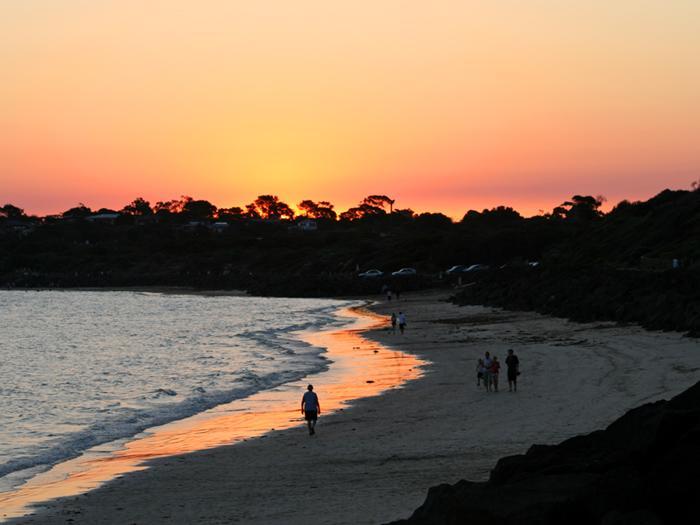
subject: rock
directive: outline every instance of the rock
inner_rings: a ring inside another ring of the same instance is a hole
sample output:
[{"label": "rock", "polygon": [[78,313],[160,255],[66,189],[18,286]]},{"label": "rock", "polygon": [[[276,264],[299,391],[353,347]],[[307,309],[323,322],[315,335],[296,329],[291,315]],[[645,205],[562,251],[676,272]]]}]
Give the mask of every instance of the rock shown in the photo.
[{"label": "rock", "polygon": [[572,438],[553,446],[533,445],[526,454],[507,457],[498,461],[488,481],[476,483],[463,480],[453,485],[441,485],[431,488],[425,501],[407,520],[396,521],[395,525],[459,524],[480,525],[655,525],[669,523],[676,525],[694,523],[695,505],[700,493],[697,474],[700,469],[700,382],[669,401],[650,403],[631,410],[603,430]]}]

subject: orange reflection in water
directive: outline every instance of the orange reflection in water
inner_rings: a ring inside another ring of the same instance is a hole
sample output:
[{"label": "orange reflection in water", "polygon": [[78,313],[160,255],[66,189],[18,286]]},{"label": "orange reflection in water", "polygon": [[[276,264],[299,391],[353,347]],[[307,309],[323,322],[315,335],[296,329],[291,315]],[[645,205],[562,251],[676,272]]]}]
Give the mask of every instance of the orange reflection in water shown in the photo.
[{"label": "orange reflection in water", "polygon": [[333,362],[329,370],[220,406],[188,418],[151,429],[142,435],[124,444],[119,450],[106,452],[104,446],[91,449],[78,458],[61,463],[31,479],[16,490],[0,494],[0,507],[3,519],[25,515],[37,504],[59,497],[74,496],[88,491],[122,474],[147,468],[146,461],[235,443],[248,438],[260,436],[272,430],[284,429],[303,424],[300,408],[301,398],[308,382],[313,382],[323,410],[321,417],[346,405],[349,401],[378,394],[385,390],[398,387],[421,375],[420,367],[426,363],[409,354],[391,350],[362,336],[360,332],[385,325],[386,318],[363,309],[344,309],[340,315],[354,319],[350,326],[341,330],[306,333],[301,334],[302,339],[314,345],[328,349],[325,356]]}]

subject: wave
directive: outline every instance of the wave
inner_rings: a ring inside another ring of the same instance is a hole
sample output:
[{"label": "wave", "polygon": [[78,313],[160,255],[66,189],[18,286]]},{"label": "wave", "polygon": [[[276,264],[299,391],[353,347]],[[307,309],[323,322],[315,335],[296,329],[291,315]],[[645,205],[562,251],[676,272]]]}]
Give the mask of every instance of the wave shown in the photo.
[{"label": "wave", "polygon": [[[91,448],[132,437],[151,428],[189,417],[223,404],[248,397],[263,390],[271,389],[306,376],[327,370],[332,362],[323,356],[325,349],[312,346],[298,338],[297,333],[302,331],[339,328],[348,324],[348,320],[338,317],[339,305],[309,308],[309,321],[290,325],[282,328],[248,331],[235,335],[249,340],[261,348],[260,357],[268,355],[270,351],[288,356],[294,356],[295,362],[302,366],[296,370],[279,370],[260,375],[244,367],[237,372],[234,388],[221,391],[208,391],[201,387],[195,387],[190,392],[182,393],[166,386],[155,389],[145,395],[148,399],[170,401],[186,395],[182,401],[136,409],[115,404],[113,415],[76,432],[62,436],[54,441],[45,442],[26,454],[0,465],[0,481],[11,475],[11,485],[16,487],[27,479],[61,462],[75,458]],[[17,475],[26,470],[27,476]]]}]

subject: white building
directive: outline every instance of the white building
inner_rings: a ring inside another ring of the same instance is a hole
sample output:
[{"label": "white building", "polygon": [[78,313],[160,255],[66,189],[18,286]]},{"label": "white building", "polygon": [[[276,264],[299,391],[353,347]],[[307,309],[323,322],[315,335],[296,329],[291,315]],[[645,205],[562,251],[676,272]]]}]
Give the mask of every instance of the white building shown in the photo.
[{"label": "white building", "polygon": [[297,229],[304,231],[315,231],[319,228],[316,220],[310,219],[304,219],[297,223]]}]

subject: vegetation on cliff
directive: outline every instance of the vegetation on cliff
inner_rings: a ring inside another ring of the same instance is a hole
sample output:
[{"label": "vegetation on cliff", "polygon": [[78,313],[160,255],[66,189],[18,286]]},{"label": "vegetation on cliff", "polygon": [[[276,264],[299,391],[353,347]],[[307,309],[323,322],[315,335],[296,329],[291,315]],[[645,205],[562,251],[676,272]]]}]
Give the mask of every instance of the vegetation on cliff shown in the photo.
[{"label": "vegetation on cliff", "polygon": [[[404,290],[433,286],[462,284],[454,300],[463,303],[484,303],[510,308],[531,309],[581,320],[610,320],[641,323],[648,327],[700,331],[699,293],[700,249],[700,191],[665,191],[645,202],[622,202],[605,214],[600,211],[601,198],[577,195],[548,213],[526,219],[509,207],[467,212],[458,223],[439,213],[419,213],[394,207],[394,199],[374,194],[348,210],[337,214],[331,202],[303,200],[294,209],[275,195],[263,195],[244,207],[218,208],[207,201],[185,198],[151,204],[139,198],[118,210],[92,210],[81,204],[57,216],[29,217],[17,206],[0,207],[0,285],[7,287],[96,287],[181,286],[215,289],[243,289],[261,295],[331,296],[377,292],[385,284]],[[488,264],[491,270],[450,276],[444,273],[451,265]],[[390,277],[390,272],[403,267],[417,268],[418,276],[399,279]],[[359,279],[357,273],[372,268],[381,269],[388,278]]]}]

